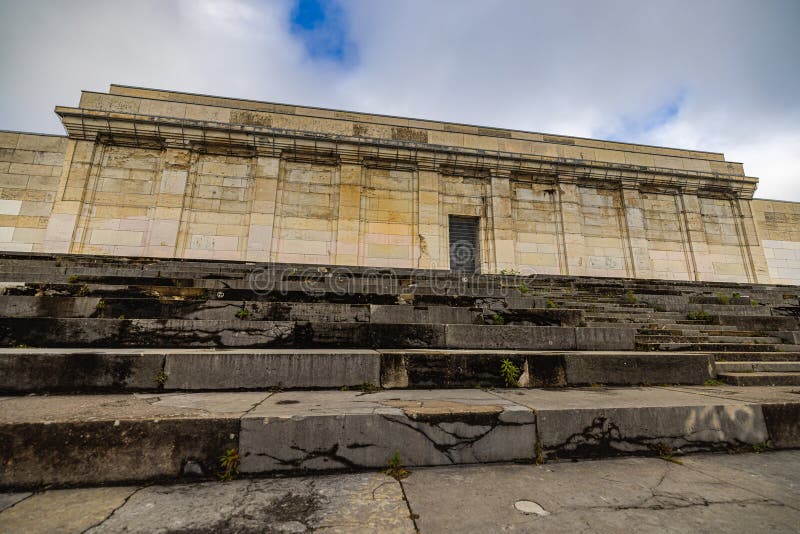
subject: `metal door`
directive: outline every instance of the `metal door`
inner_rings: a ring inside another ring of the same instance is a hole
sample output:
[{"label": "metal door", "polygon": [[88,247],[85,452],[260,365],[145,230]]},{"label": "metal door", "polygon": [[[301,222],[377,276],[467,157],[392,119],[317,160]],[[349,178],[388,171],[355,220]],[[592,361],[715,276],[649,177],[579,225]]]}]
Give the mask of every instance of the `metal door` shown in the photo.
[{"label": "metal door", "polygon": [[478,228],[479,218],[475,217],[455,216],[450,214],[449,219],[449,233],[450,267],[451,271],[455,271],[473,273],[477,272],[479,255],[478,240]]}]

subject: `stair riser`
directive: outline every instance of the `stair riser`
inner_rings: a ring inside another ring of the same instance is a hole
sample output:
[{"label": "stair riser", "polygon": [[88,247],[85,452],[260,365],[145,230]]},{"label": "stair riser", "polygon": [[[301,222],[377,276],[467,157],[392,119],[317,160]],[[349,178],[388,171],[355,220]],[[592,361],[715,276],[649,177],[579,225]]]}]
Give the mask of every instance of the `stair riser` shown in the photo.
[{"label": "stair riser", "polygon": [[[538,450],[541,459],[589,458],[737,450],[770,441],[777,447],[799,446],[800,442],[787,423],[797,425],[800,410],[782,405],[779,419],[771,406],[702,397],[685,403],[648,405],[637,392],[621,403],[630,407],[607,405],[608,391],[557,392],[504,390],[494,393],[473,390],[441,395],[435,393],[385,392],[368,395],[345,392],[287,392],[270,395],[243,393],[197,399],[175,397],[87,399],[61,409],[66,414],[49,423],[0,423],[0,443],[14,455],[0,474],[0,486],[15,489],[47,485],[128,483],[180,477],[183,465],[192,459],[210,476],[220,470],[219,458],[234,448],[241,456],[241,472],[247,474],[283,473],[384,468],[396,451],[408,467],[536,460]],[[556,397],[569,404],[577,402],[577,395],[595,395],[597,407],[559,408]],[[103,413],[90,422],[73,421],[71,413]],[[30,399],[4,400],[13,409]],[[128,410],[139,414],[132,417],[119,417]]]},{"label": "stair riser", "polygon": [[771,375],[763,376],[756,373],[750,374],[732,376],[728,374],[720,374],[718,379],[730,385],[739,386],[800,386],[800,373],[794,374],[787,374],[783,376],[777,376]]},{"label": "stair riser", "polygon": [[3,318],[0,322],[0,344],[7,347],[27,346],[34,347],[84,347],[223,348],[339,347],[348,348],[438,348],[471,349],[562,350],[634,350],[634,329],[539,326],[440,324],[317,323],[237,320],[229,321],[158,320],[142,319],[25,319]]},{"label": "stair riser", "polygon": [[508,386],[500,369],[503,359],[512,362],[521,373],[517,381],[521,387],[556,387],[598,384],[627,386],[661,384],[702,384],[714,376],[711,358],[703,354],[568,353],[529,353],[494,351],[480,352],[458,351],[374,351],[366,350],[310,351],[140,351],[92,352],[88,351],[21,351],[0,354],[0,392],[7,394],[24,394],[32,392],[86,392],[243,390],[360,388],[364,384],[393,388],[463,388]]}]

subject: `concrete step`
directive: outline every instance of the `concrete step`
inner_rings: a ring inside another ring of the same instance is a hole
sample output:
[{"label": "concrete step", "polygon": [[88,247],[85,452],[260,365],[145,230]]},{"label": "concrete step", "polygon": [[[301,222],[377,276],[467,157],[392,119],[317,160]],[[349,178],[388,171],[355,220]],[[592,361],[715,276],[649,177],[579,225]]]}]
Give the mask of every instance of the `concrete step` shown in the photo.
[{"label": "concrete step", "polygon": [[514,377],[520,387],[559,387],[574,385],[702,384],[713,377],[713,364],[709,355],[686,353],[555,351],[396,349],[367,350],[359,349],[254,349],[240,350],[186,349],[0,349],[0,394],[26,394],[32,392],[89,392],[235,390],[373,388],[440,388],[503,387],[510,383],[501,371],[505,359],[517,370]]},{"label": "concrete step", "polygon": [[[483,323],[483,309],[467,307],[359,304],[304,302],[283,302],[237,301],[219,299],[211,300],[195,298],[168,297],[132,298],[0,296],[0,317],[20,318],[25,317],[84,318],[174,319],[227,321],[239,318],[251,321],[373,322],[378,323],[430,323],[463,324]],[[526,310],[527,316],[541,316],[545,324],[560,324],[562,318],[567,318],[574,325],[579,324],[582,317],[579,311],[549,310]]]},{"label": "concrete step", "polygon": [[777,388],[761,394],[753,388],[685,388],[598,388],[543,390],[538,389],[415,391],[388,391],[369,394],[348,391],[98,395],[88,396],[32,396],[3,399],[0,403],[0,433],[4,468],[0,473],[0,486],[8,488],[104,484],[178,478],[197,471],[210,476],[221,471],[220,458],[230,450],[241,459],[240,470],[244,475],[384,468],[396,452],[407,467],[580,458],[599,458],[629,455],[671,455],[698,452],[736,450],[770,441],[776,448],[800,446],[797,428],[800,411],[797,396]]},{"label": "concrete step", "polygon": [[800,373],[800,361],[754,361],[716,362],[716,368],[719,373],[751,373],[755,372],[780,373]]},{"label": "concrete step", "polygon": [[762,362],[769,361],[800,361],[800,352],[779,351],[773,352],[761,352],[757,351],[741,352],[730,351],[728,352],[713,352],[712,355],[717,362],[726,361],[758,361]]},{"label": "concrete step", "polygon": [[667,333],[656,335],[647,335],[637,334],[636,339],[637,343],[663,343],[667,342],[674,343],[729,343],[752,344],[780,344],[784,341],[780,337],[764,336],[733,336],[729,335],[723,336],[697,335],[686,336],[680,335],[672,335]]},{"label": "concrete step", "polygon": [[636,343],[636,349],[646,351],[680,351],[684,352],[689,351],[712,352],[748,352],[777,351],[776,345],[760,344],[724,343],[673,343],[669,342],[663,343],[654,342],[650,343]]},{"label": "concrete step", "polygon": [[232,320],[224,321],[143,319],[64,318],[0,318],[0,347],[94,347],[120,348],[129,347],[182,348],[286,348],[333,347],[342,348],[425,348],[551,350],[633,350],[635,330],[626,328],[597,328],[549,326],[489,325],[454,324],[311,322]]},{"label": "concrete step", "polygon": [[796,372],[752,372],[748,373],[732,372],[718,373],[718,379],[726,383],[737,386],[800,386],[800,373]]}]

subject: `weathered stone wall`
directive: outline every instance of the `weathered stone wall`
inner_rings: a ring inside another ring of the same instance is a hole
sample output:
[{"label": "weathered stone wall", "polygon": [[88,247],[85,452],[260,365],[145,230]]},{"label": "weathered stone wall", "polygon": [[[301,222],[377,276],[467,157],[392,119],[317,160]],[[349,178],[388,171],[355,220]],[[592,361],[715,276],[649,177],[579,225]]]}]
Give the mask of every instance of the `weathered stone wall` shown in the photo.
[{"label": "weathered stone wall", "polygon": [[759,200],[752,201],[752,209],[759,236],[762,241],[770,276],[775,283],[800,284],[800,203],[766,200]]},{"label": "weathered stone wall", "polygon": [[70,138],[0,132],[0,250],[12,250],[419,268],[449,269],[449,215],[478,218],[480,270],[487,273],[510,269],[527,273],[723,281],[800,283],[800,205],[750,200],[757,180],[745,176],[741,164],[726,162],[721,154],[654,147],[415,120],[112,86],[112,94],[83,93],[80,108],[58,108]]},{"label": "weathered stone wall", "polygon": [[44,240],[49,217],[56,197],[68,140],[64,137],[10,132],[0,132],[0,250],[7,250],[28,252],[32,251],[39,252],[44,251]]}]

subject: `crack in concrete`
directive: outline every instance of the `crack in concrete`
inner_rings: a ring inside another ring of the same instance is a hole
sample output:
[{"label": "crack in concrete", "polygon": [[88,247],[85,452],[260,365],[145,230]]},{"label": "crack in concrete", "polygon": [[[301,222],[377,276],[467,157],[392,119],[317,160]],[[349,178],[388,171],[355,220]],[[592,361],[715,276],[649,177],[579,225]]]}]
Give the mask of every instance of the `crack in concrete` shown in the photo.
[{"label": "crack in concrete", "polygon": [[[500,420],[499,414],[488,427],[485,431],[475,436],[469,437],[462,436],[454,431],[449,431],[441,427],[441,423],[421,423],[408,418],[408,422],[394,416],[383,414],[378,414],[384,419],[389,422],[395,423],[408,428],[420,434],[438,451],[445,455],[452,465],[457,463],[453,456],[453,452],[473,447],[478,442],[489,435],[498,427],[509,427],[535,425],[535,423],[522,423],[504,422]],[[435,428],[454,439],[456,443],[448,444],[440,443],[422,429],[411,423]],[[475,425],[466,425],[474,429]]]},{"label": "crack in concrete", "polygon": [[662,435],[657,437],[647,436],[625,436],[619,426],[604,416],[598,416],[584,429],[569,436],[559,444],[547,448],[548,452],[565,457],[591,457],[614,456],[635,453],[619,448],[624,444],[638,446],[641,452],[657,452],[657,446],[662,443],[677,442],[684,442],[678,448],[686,448],[692,451],[705,451],[718,452],[728,450],[732,447],[740,447],[748,444],[737,439],[729,438],[725,441],[708,441],[691,439],[696,435],[710,431],[719,433],[723,430],[716,428],[706,428],[679,435]]},{"label": "crack in concrete", "polygon": [[397,482],[399,486],[405,503],[409,513],[409,519],[411,520],[416,533],[419,534],[420,532],[419,526],[417,520],[420,516],[414,513],[410,502],[407,496],[406,490],[402,480],[398,480]]},{"label": "crack in concrete", "polygon": [[84,534],[108,521],[116,512],[126,505],[133,496],[140,491],[152,485],[145,485],[137,488],[126,497],[121,504],[113,509],[104,519],[97,523],[88,527],[81,532],[81,534]]},{"label": "crack in concrete", "polygon": [[349,459],[338,454],[339,444],[337,443],[326,449],[307,450],[295,445],[290,446],[291,451],[292,450],[301,452],[304,456],[294,459],[285,459],[265,453],[256,453],[255,456],[266,457],[274,460],[283,466],[300,467],[307,462],[316,458],[327,458],[343,465],[343,467],[353,469],[366,467],[358,464]]},{"label": "crack in concrete", "polygon": [[[719,485],[730,485],[737,488],[762,498],[766,500],[771,501],[768,497],[754,490],[750,487],[746,487],[722,478],[715,474],[706,472],[705,470],[701,469],[697,466],[690,463],[684,463],[683,467],[718,481]],[[791,509],[800,511],[800,506],[785,503],[781,503],[781,505]]]}]

